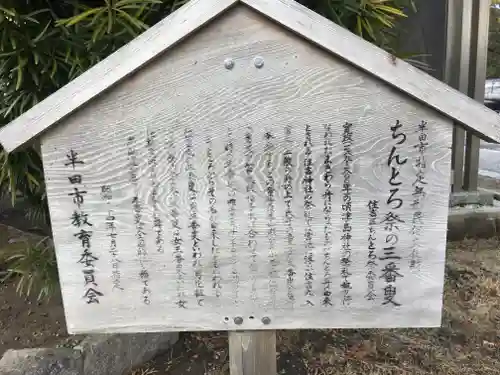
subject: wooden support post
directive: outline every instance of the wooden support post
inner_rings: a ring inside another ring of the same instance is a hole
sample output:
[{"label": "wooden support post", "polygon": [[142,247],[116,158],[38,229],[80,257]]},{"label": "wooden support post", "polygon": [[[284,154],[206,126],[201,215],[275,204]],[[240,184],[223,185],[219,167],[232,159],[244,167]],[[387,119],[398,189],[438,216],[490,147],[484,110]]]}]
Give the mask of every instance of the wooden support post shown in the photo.
[{"label": "wooden support post", "polygon": [[[447,16],[447,41],[445,71],[445,79],[446,83],[464,93],[467,93],[469,85],[469,74],[471,31],[472,14],[473,8],[471,0],[457,0],[455,1],[448,1]],[[453,134],[452,164],[454,173],[452,183],[453,192],[459,192],[463,190],[464,176],[464,151],[466,144],[466,131],[460,126],[455,126]]]},{"label": "wooden support post", "polygon": [[[490,17],[490,0],[473,0],[472,26],[470,59],[471,61],[469,75],[469,88],[468,92],[469,96],[481,103],[484,103],[485,85],[487,65],[488,41]],[[464,188],[469,191],[477,191],[478,187],[480,141],[477,136],[469,132],[467,135],[465,159],[464,180]]]},{"label": "wooden support post", "polygon": [[230,375],[277,375],[276,350],[276,333],[273,329],[267,331],[233,331],[229,332],[229,343]]}]

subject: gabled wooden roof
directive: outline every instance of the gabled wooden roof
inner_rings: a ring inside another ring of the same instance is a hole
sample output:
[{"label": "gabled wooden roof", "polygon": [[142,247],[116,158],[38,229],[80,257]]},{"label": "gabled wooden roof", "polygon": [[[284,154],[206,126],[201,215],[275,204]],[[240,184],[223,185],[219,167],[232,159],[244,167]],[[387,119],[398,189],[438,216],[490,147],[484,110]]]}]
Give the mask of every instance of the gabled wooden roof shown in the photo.
[{"label": "gabled wooden roof", "polygon": [[483,105],[407,63],[398,59],[394,60],[388,53],[292,0],[191,0],[185,5],[44,100],[7,125],[0,129],[0,142],[6,151],[10,152],[24,145],[89,101],[140,68],[158,55],[164,52],[232,6],[242,3],[257,11],[313,43],[350,63],[433,108],[487,140],[500,142],[500,116]]}]

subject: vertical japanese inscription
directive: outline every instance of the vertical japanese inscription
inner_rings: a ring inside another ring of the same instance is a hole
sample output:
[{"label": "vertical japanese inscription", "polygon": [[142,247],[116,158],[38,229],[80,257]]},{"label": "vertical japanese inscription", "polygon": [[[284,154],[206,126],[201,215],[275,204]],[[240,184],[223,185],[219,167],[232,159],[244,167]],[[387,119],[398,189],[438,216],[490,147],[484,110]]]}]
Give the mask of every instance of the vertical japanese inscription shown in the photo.
[{"label": "vertical japanese inscription", "polygon": [[230,240],[231,258],[232,270],[231,272],[233,284],[232,282],[234,303],[239,304],[239,275],[237,267],[238,263],[237,244],[237,238],[236,209],[236,193],[234,164],[234,143],[232,130],[228,127],[227,134],[227,142],[225,148],[226,156],[225,167],[227,182],[228,194],[227,205],[228,203],[229,223],[230,227],[229,234]]},{"label": "vertical japanese inscription", "polygon": [[323,178],[324,184],[324,191],[323,195],[324,203],[323,211],[324,215],[324,235],[323,254],[324,258],[323,263],[324,276],[323,283],[323,293],[322,306],[332,306],[331,289],[332,280],[331,267],[331,255],[330,253],[332,245],[332,207],[333,195],[334,195],[332,186],[333,174],[333,163],[332,159],[333,143],[333,136],[331,124],[326,124],[324,127],[324,160],[323,164],[324,170]]},{"label": "vertical japanese inscription", "polygon": [[273,162],[273,157],[275,149],[273,141],[275,136],[269,131],[265,133],[265,150],[266,184],[267,221],[267,225],[269,268],[269,287],[271,298],[271,303],[274,308],[276,304],[277,280],[276,270],[277,266],[276,241],[276,230],[275,215],[276,211],[275,202],[275,180],[273,176],[274,167]]},{"label": "vertical japanese inscription", "polygon": [[351,182],[352,170],[352,145],[353,141],[352,124],[346,122],[343,127],[342,139],[343,151],[343,175],[342,198],[342,217],[343,224],[341,240],[342,245],[341,260],[341,288],[343,293],[342,302],[343,305],[349,305],[352,300],[350,293],[352,286],[350,280],[351,273],[349,268],[352,262],[351,258],[352,248],[351,250],[352,228],[351,222],[352,220],[352,186]]},{"label": "vertical japanese inscription", "polygon": [[72,197],[75,208],[73,213],[70,219],[72,226],[78,228],[78,232],[73,235],[81,242],[82,251],[78,263],[83,264],[84,293],[83,297],[87,304],[101,303],[99,299],[104,294],[98,290],[98,285],[96,281],[95,268],[95,263],[100,259],[93,254],[92,250],[91,241],[93,233],[90,229],[94,225],[89,221],[88,214],[84,212],[83,207],[87,191],[83,190],[83,178],[81,174],[77,172],[77,166],[84,165],[84,161],[79,158],[78,153],[71,149],[66,156],[67,160],[64,166],[73,168],[73,173],[67,178],[73,187],[73,191],[67,195]]},{"label": "vertical japanese inscription", "polygon": [[156,248],[159,253],[164,253],[163,223],[160,214],[158,196],[159,183],[157,177],[157,167],[156,144],[156,131],[148,132],[147,136],[148,162],[150,172],[150,176],[152,187],[152,193],[151,197],[153,209],[153,227],[155,234],[155,242]]},{"label": "vertical japanese inscription", "polygon": [[[105,220],[107,232],[107,236],[110,238],[109,247],[109,251],[108,251],[111,256],[112,273],[111,276],[112,281],[113,289],[123,290],[123,287],[121,285],[121,277],[119,253],[117,247],[117,240],[116,242],[117,233],[116,218],[113,210],[110,208],[108,208],[108,213]],[[111,201],[113,197],[112,190],[111,186],[107,185],[101,185],[101,197],[106,203],[108,207],[110,206]]]},{"label": "vertical japanese inscription", "polygon": [[140,266],[139,276],[143,285],[142,292],[142,299],[144,304],[149,305],[151,304],[151,289],[149,288],[150,276],[145,264],[147,259],[147,253],[145,241],[145,225],[143,219],[143,207],[140,201],[139,194],[138,171],[137,152],[134,144],[136,140],[134,136],[129,136],[127,142],[129,166],[130,179],[133,189],[133,194],[132,203],[134,215],[134,223],[136,231],[135,235],[137,242],[137,256]]},{"label": "vertical japanese inscription", "polygon": [[389,196],[387,199],[386,204],[389,210],[382,221],[386,235],[383,251],[383,256],[378,258],[384,265],[380,278],[385,281],[383,305],[402,306],[396,299],[397,291],[396,284],[397,278],[404,276],[400,274],[399,262],[402,256],[398,254],[399,247],[398,246],[400,232],[399,228],[399,224],[404,222],[399,215],[404,202],[400,195],[400,191],[402,183],[400,180],[400,167],[407,163],[407,158],[402,158],[398,146],[403,146],[407,139],[406,134],[400,130],[403,126],[399,120],[394,125],[390,127],[392,138],[395,142],[390,151],[387,161],[387,165],[390,169],[389,184]]},{"label": "vertical japanese inscription", "polygon": [[251,259],[250,269],[251,287],[251,298],[254,303],[257,299],[257,291],[256,286],[258,266],[257,261],[257,242],[256,238],[257,234],[256,227],[256,217],[255,213],[256,203],[256,183],[254,175],[255,167],[253,145],[253,129],[248,126],[245,135],[245,174],[248,210],[248,247]]},{"label": "vertical japanese inscription", "polygon": [[211,140],[209,138],[206,143],[207,147],[208,188],[209,210],[209,215],[211,239],[212,263],[212,287],[218,299],[221,295],[221,275],[219,261],[218,229],[218,217],[216,193],[216,178],[215,174],[213,148]]},{"label": "vertical japanese inscription", "polygon": [[194,164],[194,159],[195,157],[193,145],[193,133],[191,129],[186,129],[184,135],[186,150],[186,163],[185,168],[188,175],[188,188],[189,210],[189,226],[191,231],[192,259],[193,257],[192,264],[194,272],[195,295],[198,305],[202,305],[204,300],[204,291],[202,267],[202,261],[201,263],[202,254],[200,245],[199,230],[200,226],[198,218],[198,206],[197,199],[198,193],[196,185],[197,181],[197,177]]},{"label": "vertical japanese inscription", "polygon": [[379,204],[379,200],[370,200],[368,204],[369,217],[368,224],[368,252],[366,266],[368,270],[366,277],[367,281],[367,293],[364,298],[369,301],[374,301],[376,297],[375,286],[375,281],[377,276],[375,270],[378,264],[376,263],[377,257],[376,250],[376,227],[378,218]]},{"label": "vertical japanese inscription", "polygon": [[287,295],[290,302],[295,303],[295,276],[296,274],[294,260],[294,230],[293,221],[294,217],[292,208],[293,200],[293,168],[292,153],[293,143],[291,138],[292,130],[291,126],[287,125],[285,128],[285,150],[283,158],[284,176],[283,193],[285,204],[285,218],[286,232],[287,254],[287,269],[286,273]]},{"label": "vertical japanese inscription", "polygon": [[167,161],[170,173],[169,178],[169,218],[172,231],[172,237],[171,242],[176,271],[176,288],[177,298],[176,305],[180,308],[187,309],[187,302],[184,289],[185,280],[184,282],[185,274],[183,264],[184,260],[183,241],[181,234],[179,203],[180,194],[177,183],[178,175],[176,168],[177,161],[175,146],[171,135],[167,143],[168,152]]},{"label": "vertical japanese inscription", "polygon": [[312,148],[311,129],[310,124],[306,125],[304,147],[305,147],[304,166],[304,176],[302,180],[304,195],[304,218],[305,222],[304,241],[305,253],[304,257],[305,269],[305,287],[306,305],[314,306],[313,298],[314,294],[313,288],[314,274],[314,233],[312,224],[313,218],[313,210],[314,206],[313,199],[314,188],[313,167]]},{"label": "vertical japanese inscription", "polygon": [[417,128],[418,138],[418,143],[414,146],[418,152],[414,166],[417,171],[415,179],[413,183],[413,201],[412,206],[414,210],[412,221],[412,250],[409,265],[411,269],[417,269],[420,267],[421,261],[419,250],[420,245],[419,243],[421,234],[423,227],[423,223],[422,200],[425,196],[425,186],[428,183],[425,181],[426,163],[426,157],[425,152],[428,145],[427,138],[427,122],[421,121]]}]

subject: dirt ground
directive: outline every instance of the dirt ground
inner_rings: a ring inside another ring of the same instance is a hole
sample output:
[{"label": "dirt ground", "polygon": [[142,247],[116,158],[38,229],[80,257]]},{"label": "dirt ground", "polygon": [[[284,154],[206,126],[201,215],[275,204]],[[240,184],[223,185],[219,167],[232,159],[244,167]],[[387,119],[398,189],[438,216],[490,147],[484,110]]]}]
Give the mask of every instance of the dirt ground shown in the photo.
[{"label": "dirt ground", "polygon": [[[323,330],[281,331],[277,333],[278,345],[277,361],[279,375],[352,375],[356,374],[377,375],[395,374],[402,375],[438,374],[447,375],[491,375],[500,374],[500,239],[468,240],[449,244],[442,328],[433,329],[361,330]],[[184,334],[172,350],[129,374],[131,375],[229,375],[227,339],[224,333],[206,334]]]},{"label": "dirt ground", "polygon": [[[349,375],[360,374],[375,375],[396,374],[491,375],[500,374],[500,239],[468,240],[448,244],[443,322],[442,327],[437,329],[373,330],[321,330],[281,331],[277,333],[278,341],[277,360],[280,374],[307,375]],[[0,355],[9,348],[72,346],[82,337],[67,337],[60,295],[56,296],[48,302],[38,303],[33,299],[20,298],[15,289],[15,281],[0,286]],[[229,373],[227,339],[225,333],[218,332],[209,334],[183,334],[173,349],[130,373],[129,375],[225,375]],[[5,233],[0,233],[0,239],[5,239]]]},{"label": "dirt ground", "polygon": [[50,302],[38,303],[35,298],[24,299],[19,297],[16,291],[16,283],[14,279],[13,281],[7,284],[0,284],[0,299],[2,303],[0,306],[0,356],[8,349],[17,349],[35,347],[52,347],[57,344],[66,344],[67,339],[64,315],[61,300],[59,296],[55,297]]},{"label": "dirt ground", "polygon": [[[442,327],[437,329],[369,330],[323,330],[281,331],[277,333],[278,341],[277,361],[280,374],[307,375],[351,375],[358,374],[377,375],[396,374],[491,375],[500,374],[500,239],[468,240],[448,244],[443,321]],[[0,286],[0,357],[6,349],[32,347],[71,346],[82,337],[67,337],[61,300],[59,295],[44,303],[37,303],[34,298],[26,299],[18,297],[15,280]],[[130,373],[129,375],[224,375],[229,373],[227,339],[225,333],[198,334],[183,334],[173,349]],[[18,239],[24,235],[0,225],[0,247],[15,247]]]},{"label": "dirt ground", "polygon": [[[7,349],[17,349],[35,347],[52,347],[56,345],[70,345],[76,337],[67,337],[61,297],[59,293],[47,301],[37,303],[36,294],[30,298],[21,298],[17,292],[17,280],[12,279],[5,283],[0,283],[0,329],[0,358]],[[25,241],[33,242],[39,240],[38,236],[33,236],[10,227],[0,224],[0,252],[12,250],[20,246],[25,246]],[[2,264],[0,265],[0,280],[3,276]]]}]

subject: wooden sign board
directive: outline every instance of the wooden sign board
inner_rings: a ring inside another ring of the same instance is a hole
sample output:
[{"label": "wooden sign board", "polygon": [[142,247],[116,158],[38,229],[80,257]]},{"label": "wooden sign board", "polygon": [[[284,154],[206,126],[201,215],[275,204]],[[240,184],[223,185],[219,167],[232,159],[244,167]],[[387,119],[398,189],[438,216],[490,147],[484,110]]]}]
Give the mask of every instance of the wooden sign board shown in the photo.
[{"label": "wooden sign board", "polygon": [[440,325],[448,206],[452,121],[258,14],[244,5],[232,8],[194,34],[49,130],[42,139],[43,161],[67,323],[69,332],[104,332],[242,330],[309,328],[431,327]]}]

